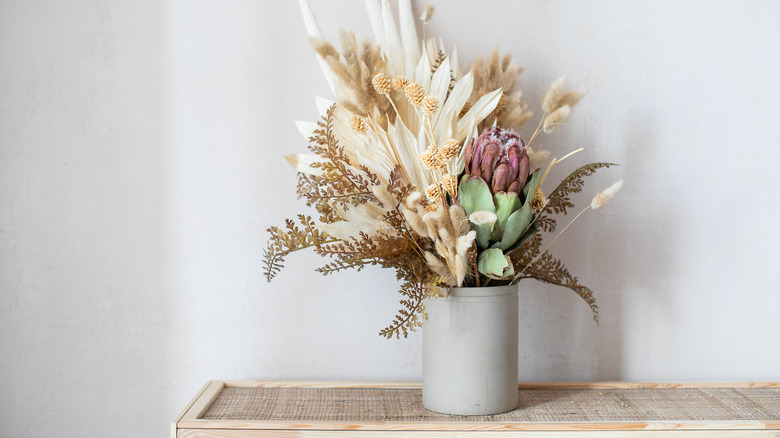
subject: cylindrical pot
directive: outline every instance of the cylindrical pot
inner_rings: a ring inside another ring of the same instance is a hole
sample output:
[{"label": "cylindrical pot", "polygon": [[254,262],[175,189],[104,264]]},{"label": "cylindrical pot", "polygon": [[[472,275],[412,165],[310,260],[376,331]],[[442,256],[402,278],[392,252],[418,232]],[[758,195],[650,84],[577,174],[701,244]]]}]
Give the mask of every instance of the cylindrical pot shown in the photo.
[{"label": "cylindrical pot", "polygon": [[506,286],[471,288],[450,288],[448,296],[427,300],[426,309],[429,318],[423,327],[423,383],[422,394],[424,408],[441,413],[463,415],[488,415],[510,411],[518,407],[518,311],[517,284]]}]

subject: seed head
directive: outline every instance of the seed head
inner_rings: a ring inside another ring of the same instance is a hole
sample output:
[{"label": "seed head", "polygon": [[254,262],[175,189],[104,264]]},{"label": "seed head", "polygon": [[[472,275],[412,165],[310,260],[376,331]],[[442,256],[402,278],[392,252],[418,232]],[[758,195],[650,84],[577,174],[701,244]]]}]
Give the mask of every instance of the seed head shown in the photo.
[{"label": "seed head", "polygon": [[354,116],[350,119],[350,123],[352,131],[357,134],[366,134],[367,130],[367,126],[365,118],[358,116]]},{"label": "seed head", "polygon": [[383,73],[379,73],[373,77],[372,83],[375,90],[381,94],[385,94],[385,95],[389,94],[392,89],[392,83],[389,77]]},{"label": "seed head", "polygon": [[547,202],[547,198],[546,197],[540,188],[537,188],[531,200],[530,204],[533,211],[537,213],[541,211],[545,206]]},{"label": "seed head", "polygon": [[437,203],[439,201],[440,197],[440,190],[438,185],[436,184],[430,184],[426,189],[426,195],[429,201],[433,203]]},{"label": "seed head", "polygon": [[428,168],[434,168],[438,165],[437,161],[438,155],[435,146],[429,146],[424,152],[418,155],[418,159],[423,167]]},{"label": "seed head", "polygon": [[407,79],[403,76],[396,76],[392,81],[392,88],[396,91],[402,92],[409,83],[409,80]]},{"label": "seed head", "polygon": [[460,153],[461,148],[459,143],[455,139],[451,139],[446,142],[439,148],[438,157],[439,163],[441,166],[445,166],[450,163],[453,159],[457,158]]},{"label": "seed head", "polygon": [[445,174],[442,178],[442,188],[447,192],[454,196],[457,192],[457,176],[450,174]]},{"label": "seed head", "polygon": [[425,92],[421,85],[415,82],[411,82],[404,87],[404,91],[406,96],[412,104],[416,106],[420,106],[425,98]]},{"label": "seed head", "polygon": [[437,112],[439,107],[439,103],[437,97],[430,95],[426,95],[422,100],[420,106],[424,113],[430,117],[432,117]]}]

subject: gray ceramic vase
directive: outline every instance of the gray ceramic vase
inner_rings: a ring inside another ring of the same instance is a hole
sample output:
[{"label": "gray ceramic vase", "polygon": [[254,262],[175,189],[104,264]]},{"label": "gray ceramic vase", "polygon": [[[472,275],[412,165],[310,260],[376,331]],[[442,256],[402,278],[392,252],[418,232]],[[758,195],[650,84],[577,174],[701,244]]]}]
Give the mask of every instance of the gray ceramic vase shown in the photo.
[{"label": "gray ceramic vase", "polygon": [[471,288],[450,288],[447,298],[427,299],[426,306],[428,320],[423,327],[423,383],[422,394],[424,407],[435,412],[459,415],[489,415],[510,411],[518,407],[518,311],[517,284],[506,286]]}]

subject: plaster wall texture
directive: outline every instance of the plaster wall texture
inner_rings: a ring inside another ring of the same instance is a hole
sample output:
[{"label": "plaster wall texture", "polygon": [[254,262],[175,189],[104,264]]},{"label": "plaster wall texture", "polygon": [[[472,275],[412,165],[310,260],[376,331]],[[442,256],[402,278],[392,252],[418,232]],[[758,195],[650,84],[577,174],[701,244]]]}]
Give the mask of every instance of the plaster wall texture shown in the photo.
[{"label": "plaster wall texture", "polygon": [[[306,149],[292,121],[317,119],[313,95],[331,96],[307,41],[297,2],[209,1],[0,1],[0,375],[0,436],[165,436],[170,421],[208,379],[299,379],[420,380],[422,371],[419,332],[402,341],[380,339],[376,332],[393,317],[398,300],[393,272],[376,269],[322,277],[312,270],[323,261],[311,253],[295,254],[275,282],[267,284],[260,270],[267,229],[305,208],[294,196],[295,176],[281,156]],[[598,295],[602,325],[595,326],[586,305],[570,291],[532,283],[520,285],[520,379],[528,381],[617,380],[670,381],[721,380],[780,380],[780,329],[777,322],[778,294],[780,152],[776,120],[780,119],[780,4],[772,1],[731,2],[677,1],[456,1],[440,2],[425,34],[456,44],[463,66],[498,46],[527,67],[520,84],[533,106],[548,83],[562,74],[591,91],[562,129],[541,141],[556,156],[582,146],[587,148],[552,177],[586,161],[607,160],[622,164],[590,179],[581,202],[621,177],[625,187],[610,205],[578,222],[552,249]],[[312,1],[324,33],[335,41],[340,27],[371,35],[362,1]]]}]

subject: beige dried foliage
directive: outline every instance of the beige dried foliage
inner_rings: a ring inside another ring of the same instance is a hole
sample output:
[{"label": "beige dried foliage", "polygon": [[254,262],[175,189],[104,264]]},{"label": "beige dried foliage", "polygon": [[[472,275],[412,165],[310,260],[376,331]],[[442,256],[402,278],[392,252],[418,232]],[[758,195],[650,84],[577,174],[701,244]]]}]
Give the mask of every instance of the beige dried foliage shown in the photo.
[{"label": "beige dried foliage", "polygon": [[523,68],[515,64],[508,54],[501,57],[496,47],[490,55],[484,58],[478,58],[473,65],[472,70],[474,77],[474,89],[468,103],[461,112],[461,116],[483,95],[500,88],[504,94],[495,111],[493,116],[486,118],[479,126],[480,130],[490,126],[495,122],[500,126],[506,129],[516,129],[529,120],[532,114],[525,116],[528,105],[522,98],[522,92],[517,87],[519,75],[523,72]]},{"label": "beige dried foliage", "polygon": [[531,146],[527,146],[526,151],[530,161],[530,166],[533,170],[541,167],[547,165],[550,155],[550,151],[546,150],[539,150],[535,149]]},{"label": "beige dried foliage", "polygon": [[572,107],[578,103],[584,98],[587,93],[585,90],[573,90],[569,91],[563,95],[560,101],[560,105],[568,105]]},{"label": "beige dried foliage", "polygon": [[497,216],[494,212],[483,210],[481,211],[476,211],[472,213],[468,216],[469,221],[479,226],[479,225],[494,224],[497,220]]},{"label": "beige dried foliage", "polygon": [[385,64],[380,48],[369,40],[365,40],[358,44],[352,32],[342,31],[340,36],[342,49],[340,53],[331,43],[323,39],[313,38],[310,41],[317,55],[325,61],[339,83],[339,89],[338,103],[349,112],[364,117],[371,117],[382,127],[386,126],[388,114],[392,122],[395,116],[392,111],[388,111],[390,103],[378,93],[373,86],[372,79],[376,73],[384,70]]},{"label": "beige dried foliage", "polygon": [[341,52],[342,56],[347,64],[352,64],[356,62],[357,56],[357,41],[354,33],[341,28],[339,35],[342,48]]},{"label": "beige dried foliage", "polygon": [[494,112],[499,113],[506,107],[508,100],[506,93],[502,93],[499,99],[499,101]]},{"label": "beige dried foliage", "polygon": [[425,213],[421,216],[412,210],[420,206],[421,197],[419,193],[414,198],[408,197],[405,202],[406,207],[403,211],[403,215],[414,231],[423,237],[431,239],[436,252],[425,255],[426,259],[434,272],[441,277],[443,282],[450,286],[460,286],[471,271],[467,254],[476,235],[469,228],[464,209],[459,205],[453,205],[449,209],[439,208]]},{"label": "beige dried foliage", "polygon": [[466,102],[458,116],[460,118],[464,117],[467,112],[472,108],[472,104],[468,102]]},{"label": "beige dried foliage", "polygon": [[520,110],[518,114],[509,114],[506,118],[509,122],[507,123],[515,123],[517,127],[524,124],[533,117],[534,113],[531,111],[526,111]]}]

